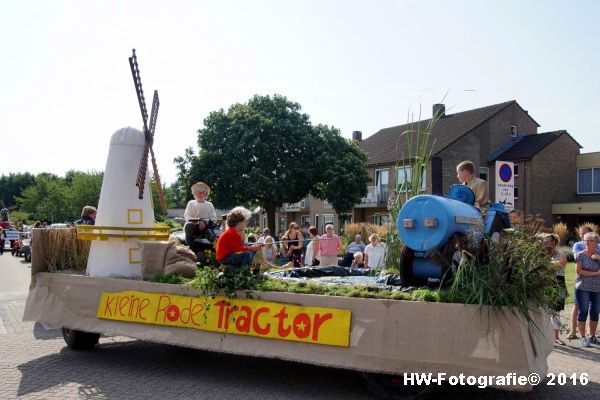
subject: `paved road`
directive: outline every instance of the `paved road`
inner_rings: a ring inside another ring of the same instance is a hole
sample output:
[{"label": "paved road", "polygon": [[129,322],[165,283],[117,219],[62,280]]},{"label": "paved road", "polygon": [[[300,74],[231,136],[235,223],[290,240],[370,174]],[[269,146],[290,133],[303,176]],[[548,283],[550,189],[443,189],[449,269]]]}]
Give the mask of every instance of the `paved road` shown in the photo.
[{"label": "paved road", "polygon": [[[358,375],[351,371],[329,369],[275,360],[233,356],[156,344],[120,337],[101,338],[100,346],[90,352],[76,352],[67,348],[58,328],[21,321],[29,276],[29,265],[6,253],[0,259],[0,354],[0,399],[217,399],[375,399],[361,383]],[[559,348],[549,357],[550,372],[590,373],[590,383],[586,386],[538,386],[534,392],[524,395],[499,390],[447,387],[435,394],[433,398],[456,399],[572,399],[583,400],[600,398],[600,347],[583,349],[574,341],[567,346]]]}]

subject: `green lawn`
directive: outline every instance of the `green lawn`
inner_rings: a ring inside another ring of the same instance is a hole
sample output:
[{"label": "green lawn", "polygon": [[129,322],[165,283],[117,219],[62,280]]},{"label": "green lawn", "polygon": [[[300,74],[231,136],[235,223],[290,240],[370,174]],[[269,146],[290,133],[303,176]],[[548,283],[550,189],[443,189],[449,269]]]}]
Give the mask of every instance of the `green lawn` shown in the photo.
[{"label": "green lawn", "polygon": [[572,304],[574,297],[574,286],[575,278],[576,272],[575,274],[576,265],[573,261],[566,264],[565,274],[565,278],[567,290],[569,295],[566,300],[566,304]]}]

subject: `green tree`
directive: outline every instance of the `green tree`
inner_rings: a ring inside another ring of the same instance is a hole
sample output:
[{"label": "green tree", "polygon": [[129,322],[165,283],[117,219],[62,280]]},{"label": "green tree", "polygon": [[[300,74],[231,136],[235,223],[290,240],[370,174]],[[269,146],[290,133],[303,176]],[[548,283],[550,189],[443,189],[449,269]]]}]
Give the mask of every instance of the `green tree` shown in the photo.
[{"label": "green tree", "polygon": [[97,207],[99,200],[103,177],[103,172],[92,171],[87,173],[79,171],[70,171],[66,173],[65,182],[69,186],[70,196],[72,203],[72,208],[71,213],[76,216],[80,215],[81,211],[84,206],[92,206]]},{"label": "green tree", "polygon": [[27,172],[25,173],[12,173],[0,176],[0,200],[3,200],[6,206],[9,207],[16,204],[15,197],[19,195],[25,188],[34,184],[35,182],[35,176]]},{"label": "green tree", "polygon": [[367,185],[371,180],[366,168],[367,162],[367,155],[357,147],[356,142],[343,138],[338,129],[324,125],[318,125],[314,128],[322,142],[321,154],[313,160],[318,166],[317,170],[319,174],[315,179],[316,183],[310,191],[313,196],[329,201],[338,214],[342,212],[350,211],[367,193]]},{"label": "green tree", "polygon": [[16,198],[22,210],[28,213],[32,219],[37,220],[53,222],[62,222],[72,220],[73,215],[72,198],[69,188],[63,179],[50,174],[41,174],[36,177],[36,183],[23,190],[20,196]]},{"label": "green tree", "polygon": [[190,188],[193,183],[191,173],[194,161],[197,156],[194,152],[192,147],[186,148],[183,156],[179,156],[174,159],[178,173],[177,181],[170,186],[173,196],[173,200],[176,206],[182,208],[186,206],[187,202],[193,198]]},{"label": "green tree", "polygon": [[[279,95],[261,96],[256,95],[245,104],[233,104],[227,112],[222,109],[211,113],[204,121],[204,128],[200,129],[198,141],[200,149],[199,156],[192,159],[188,177],[190,183],[199,179],[209,184],[214,192],[211,198],[217,207],[227,208],[240,204],[260,204],[266,209],[269,228],[275,232],[275,211],[283,203],[295,202],[312,192],[318,197],[332,201],[337,210],[346,211],[365,194],[368,180],[364,159],[359,149],[340,136],[337,129],[321,126],[313,127],[307,114],[301,113],[301,106]],[[351,160],[349,164],[343,160],[348,154]],[[336,185],[328,183],[335,179]]]}]

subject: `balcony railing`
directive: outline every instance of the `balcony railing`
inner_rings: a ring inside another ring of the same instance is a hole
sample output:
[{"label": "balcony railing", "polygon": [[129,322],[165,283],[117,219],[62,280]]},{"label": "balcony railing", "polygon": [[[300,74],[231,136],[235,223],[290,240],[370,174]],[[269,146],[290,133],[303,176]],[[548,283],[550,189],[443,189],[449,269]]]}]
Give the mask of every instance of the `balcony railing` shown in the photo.
[{"label": "balcony railing", "polygon": [[382,185],[380,186],[371,186],[367,188],[368,191],[367,196],[362,198],[360,203],[355,206],[357,207],[364,207],[362,208],[371,207],[376,207],[386,205],[388,200],[389,194],[389,185]]},{"label": "balcony railing", "polygon": [[287,212],[296,212],[309,208],[309,201],[308,197],[307,197],[298,202],[294,203],[284,203],[282,206],[282,211]]}]

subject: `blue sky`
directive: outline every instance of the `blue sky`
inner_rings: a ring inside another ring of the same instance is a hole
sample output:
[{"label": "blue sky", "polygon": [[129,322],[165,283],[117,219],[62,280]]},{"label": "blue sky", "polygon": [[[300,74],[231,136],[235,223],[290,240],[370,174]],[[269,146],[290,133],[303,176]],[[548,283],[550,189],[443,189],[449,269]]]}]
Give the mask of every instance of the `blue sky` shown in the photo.
[{"label": "blue sky", "polygon": [[337,126],[347,138],[357,129],[366,137],[380,129],[407,122],[409,110],[429,118],[432,104],[444,98],[451,113],[516,99],[541,125],[540,132],[565,129],[583,146],[582,152],[600,151],[600,27],[600,2],[586,1],[178,1],[3,1],[0,17],[0,42],[2,53],[0,68],[0,130],[3,151],[0,173],[24,171],[63,173],[67,170],[104,170],[111,133],[123,126],[142,126],[127,59],[133,47],[137,48],[142,79],[149,104],[153,88],[159,90],[161,103],[154,146],[163,181],[173,182],[176,174],[172,159],[197,142],[197,131],[209,112],[248,100],[253,94],[281,94],[300,103],[313,122]]}]

